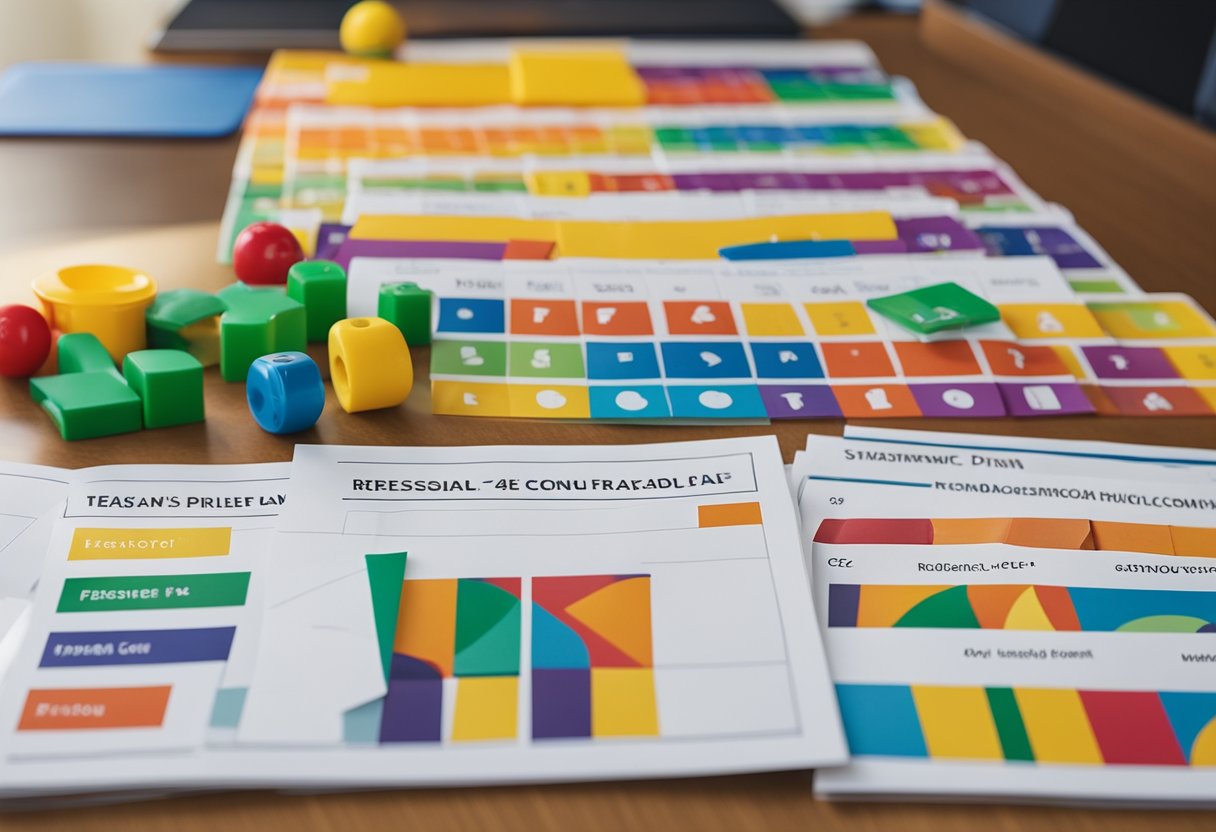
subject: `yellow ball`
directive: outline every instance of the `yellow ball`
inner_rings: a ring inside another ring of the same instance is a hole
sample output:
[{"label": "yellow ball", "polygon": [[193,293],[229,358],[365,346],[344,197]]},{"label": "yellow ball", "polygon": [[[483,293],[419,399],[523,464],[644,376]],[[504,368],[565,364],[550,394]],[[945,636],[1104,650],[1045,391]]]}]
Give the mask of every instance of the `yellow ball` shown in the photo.
[{"label": "yellow ball", "polygon": [[344,16],[340,26],[339,36],[342,47],[347,53],[362,57],[390,57],[396,48],[404,41],[406,33],[405,21],[392,6],[382,0],[363,0],[350,8]]}]

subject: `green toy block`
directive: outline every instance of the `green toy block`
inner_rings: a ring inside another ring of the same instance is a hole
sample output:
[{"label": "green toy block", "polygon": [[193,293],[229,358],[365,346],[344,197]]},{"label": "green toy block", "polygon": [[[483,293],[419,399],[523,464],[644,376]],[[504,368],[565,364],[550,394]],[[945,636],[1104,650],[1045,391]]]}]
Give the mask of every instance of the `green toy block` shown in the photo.
[{"label": "green toy block", "polygon": [[900,293],[868,300],[867,306],[902,327],[918,335],[929,335],[945,330],[959,329],[994,322],[1000,320],[999,310],[993,304],[953,282],[945,282]]},{"label": "green toy block", "polygon": [[307,344],[306,313],[304,306],[284,293],[280,287],[256,288],[236,282],[217,293],[227,307],[220,319],[220,368],[222,376],[226,381],[245,381],[250,365],[259,357],[275,352],[305,351]]},{"label": "green toy block", "polygon": [[378,316],[396,325],[405,338],[408,346],[423,346],[431,343],[431,318],[432,292],[412,282],[383,284],[379,290],[378,303]]},{"label": "green toy block", "polygon": [[48,413],[64,440],[86,439],[141,430],[141,399],[112,367],[108,370],[77,372],[61,375],[34,378],[29,381],[33,399]]},{"label": "green toy block", "polygon": [[203,377],[203,365],[191,355],[183,351],[170,349],[149,349],[130,353],[123,360],[123,374],[128,384],[142,401],[143,424],[148,429],[200,422],[204,420]]},{"label": "green toy block", "polygon": [[323,260],[306,260],[292,265],[288,273],[286,293],[289,297],[303,304],[306,311],[307,339],[310,343],[327,341],[329,331],[333,324],[346,318],[347,277],[342,267],[335,263]]},{"label": "green toy block", "polygon": [[215,295],[195,289],[185,288],[160,292],[146,314],[148,345],[153,348],[182,350],[191,354],[204,366],[213,366],[219,362],[219,317],[225,310],[225,303]]},{"label": "green toy block", "polygon": [[96,336],[86,331],[61,335],[56,345],[58,370],[61,375],[94,372],[109,372],[120,378],[114,361]]}]

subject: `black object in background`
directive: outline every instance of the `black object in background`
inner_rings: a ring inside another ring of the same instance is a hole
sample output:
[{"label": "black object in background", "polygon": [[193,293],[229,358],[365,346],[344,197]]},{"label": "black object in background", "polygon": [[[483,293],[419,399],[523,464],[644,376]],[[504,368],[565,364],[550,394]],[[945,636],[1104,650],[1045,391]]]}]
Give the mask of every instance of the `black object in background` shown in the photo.
[{"label": "black object in background", "polygon": [[950,0],[956,4],[995,23],[1019,37],[1084,66],[1169,107],[1216,127],[1216,0]]},{"label": "black object in background", "polygon": [[[721,37],[796,37],[802,27],[773,0],[390,0],[406,17],[410,38],[562,36]],[[338,48],[337,30],[343,15],[354,0],[189,0],[154,44],[159,51],[264,51],[276,48]]]}]

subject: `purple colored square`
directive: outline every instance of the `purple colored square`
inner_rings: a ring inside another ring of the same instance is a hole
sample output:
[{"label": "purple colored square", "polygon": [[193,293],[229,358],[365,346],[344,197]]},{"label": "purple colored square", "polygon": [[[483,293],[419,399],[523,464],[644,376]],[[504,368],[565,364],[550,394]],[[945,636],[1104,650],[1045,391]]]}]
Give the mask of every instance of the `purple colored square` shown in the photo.
[{"label": "purple colored square", "polygon": [[1011,416],[1019,417],[1088,414],[1094,412],[1093,405],[1080,386],[1074,383],[1002,383],[997,384]]},{"label": "purple colored square", "polygon": [[803,419],[842,418],[842,412],[829,386],[825,385],[764,385],[759,388],[765,409],[770,419]]},{"label": "purple colored square", "polygon": [[441,742],[443,682],[438,677],[426,679],[420,678],[390,678],[383,708],[380,732],[380,743],[415,742]]},{"label": "purple colored square", "polygon": [[914,384],[909,387],[924,417],[962,417],[985,418],[1002,416],[1006,414],[1004,402],[995,383],[939,383],[935,384]]},{"label": "purple colored square", "polygon": [[917,253],[944,251],[984,251],[985,247],[980,237],[954,218],[942,216],[912,218],[896,220],[897,235],[907,246],[910,253]]},{"label": "purple colored square", "polygon": [[324,260],[333,260],[342,244],[348,239],[351,226],[338,224],[324,223],[318,227],[315,250],[313,259]]},{"label": "purple colored square", "polygon": [[1091,346],[1085,346],[1082,350],[1096,376],[1103,379],[1151,379],[1178,378],[1177,372],[1162,349],[1153,347]]},{"label": "purple colored square", "polygon": [[532,672],[532,735],[534,739],[591,738],[591,697],[589,669],[550,669],[534,668]]}]

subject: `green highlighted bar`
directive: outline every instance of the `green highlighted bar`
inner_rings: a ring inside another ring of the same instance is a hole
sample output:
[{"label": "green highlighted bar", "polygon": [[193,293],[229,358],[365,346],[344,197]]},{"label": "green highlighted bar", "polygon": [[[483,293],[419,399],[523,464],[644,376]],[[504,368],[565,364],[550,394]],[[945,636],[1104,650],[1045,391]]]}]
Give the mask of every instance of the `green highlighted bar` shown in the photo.
[{"label": "green highlighted bar", "polygon": [[1013,689],[1007,688],[987,688],[986,693],[1005,759],[1010,760],[1034,762],[1035,758]]},{"label": "green highlighted bar", "polygon": [[250,572],[232,572],[177,575],[127,576],[88,578],[70,578],[65,581],[57,609],[60,613],[235,606],[244,605],[250,578]]}]

